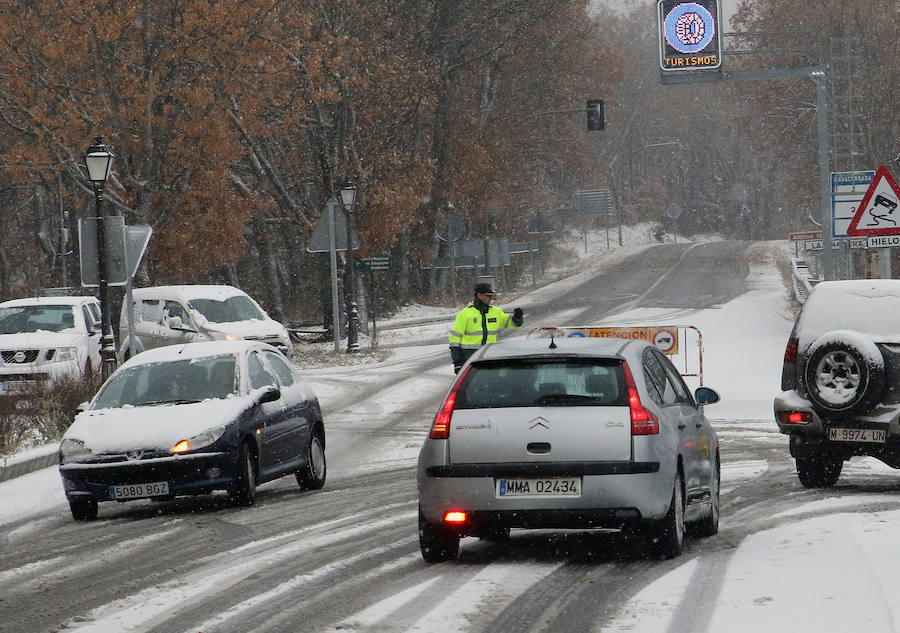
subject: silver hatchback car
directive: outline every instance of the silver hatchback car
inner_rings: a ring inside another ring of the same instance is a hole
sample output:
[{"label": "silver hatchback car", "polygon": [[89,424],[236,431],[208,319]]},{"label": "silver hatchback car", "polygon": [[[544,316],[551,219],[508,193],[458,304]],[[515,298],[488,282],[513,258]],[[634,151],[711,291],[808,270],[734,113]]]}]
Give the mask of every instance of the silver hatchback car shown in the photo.
[{"label": "silver hatchback car", "polygon": [[420,451],[417,470],[420,548],[425,561],[438,562],[457,557],[460,537],[508,535],[510,528],[618,528],[643,537],[657,553],[671,558],[680,554],[687,522],[698,536],[711,535],[718,531],[720,464],[718,436],[703,415],[702,405],[718,402],[718,392],[701,386],[692,395],[677,370],[663,353],[645,341],[618,339],[538,339],[519,338],[484,347],[471,357],[452,385]]}]

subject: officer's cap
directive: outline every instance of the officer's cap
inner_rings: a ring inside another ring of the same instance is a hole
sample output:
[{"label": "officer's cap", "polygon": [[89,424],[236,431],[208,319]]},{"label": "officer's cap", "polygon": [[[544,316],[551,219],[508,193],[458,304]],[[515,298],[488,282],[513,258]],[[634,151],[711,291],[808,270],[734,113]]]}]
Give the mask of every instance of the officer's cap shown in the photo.
[{"label": "officer's cap", "polygon": [[474,291],[477,294],[481,293],[484,294],[489,294],[493,295],[496,294],[491,284],[484,282],[475,284]]}]

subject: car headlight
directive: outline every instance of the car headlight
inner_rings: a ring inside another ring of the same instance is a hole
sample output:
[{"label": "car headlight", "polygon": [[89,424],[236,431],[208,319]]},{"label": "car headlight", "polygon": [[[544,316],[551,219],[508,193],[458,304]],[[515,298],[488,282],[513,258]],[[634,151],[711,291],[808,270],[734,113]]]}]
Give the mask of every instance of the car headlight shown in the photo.
[{"label": "car headlight", "polygon": [[66,361],[75,360],[77,357],[77,347],[61,347],[63,348],[58,348],[55,357],[56,361]]},{"label": "car headlight", "polygon": [[60,464],[82,461],[89,457],[93,454],[91,450],[85,446],[83,441],[76,439],[68,438],[64,438],[61,443],[59,448]]},{"label": "car headlight", "polygon": [[289,335],[286,329],[283,329],[279,335],[280,338],[286,341],[289,340]]},{"label": "car headlight", "polygon": [[233,335],[234,334],[225,334],[224,338],[228,341],[234,341],[241,340],[241,337]]},{"label": "car headlight", "polygon": [[174,445],[171,450],[172,453],[183,453],[208,446],[219,440],[225,432],[225,426],[218,426],[209,429],[191,438],[183,440]]}]

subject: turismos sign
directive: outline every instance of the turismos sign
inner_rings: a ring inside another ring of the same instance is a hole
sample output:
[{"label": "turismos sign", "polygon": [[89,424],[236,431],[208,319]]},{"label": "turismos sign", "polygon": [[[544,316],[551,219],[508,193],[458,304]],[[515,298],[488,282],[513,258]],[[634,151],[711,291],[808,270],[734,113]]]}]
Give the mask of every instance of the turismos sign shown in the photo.
[{"label": "turismos sign", "polygon": [[685,2],[677,0],[658,0],[659,35],[660,51],[660,66],[663,71],[707,70],[721,67],[722,37],[720,26],[719,0],[696,0],[692,2]]}]

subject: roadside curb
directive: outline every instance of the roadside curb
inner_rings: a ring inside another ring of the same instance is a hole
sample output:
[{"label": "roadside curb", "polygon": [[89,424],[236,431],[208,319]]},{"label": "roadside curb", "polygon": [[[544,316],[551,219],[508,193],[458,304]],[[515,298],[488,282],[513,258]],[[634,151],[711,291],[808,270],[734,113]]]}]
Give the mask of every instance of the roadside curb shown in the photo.
[{"label": "roadside curb", "polygon": [[20,455],[15,455],[0,459],[0,483],[39,470],[58,464],[58,447],[55,443],[37,448]]}]

